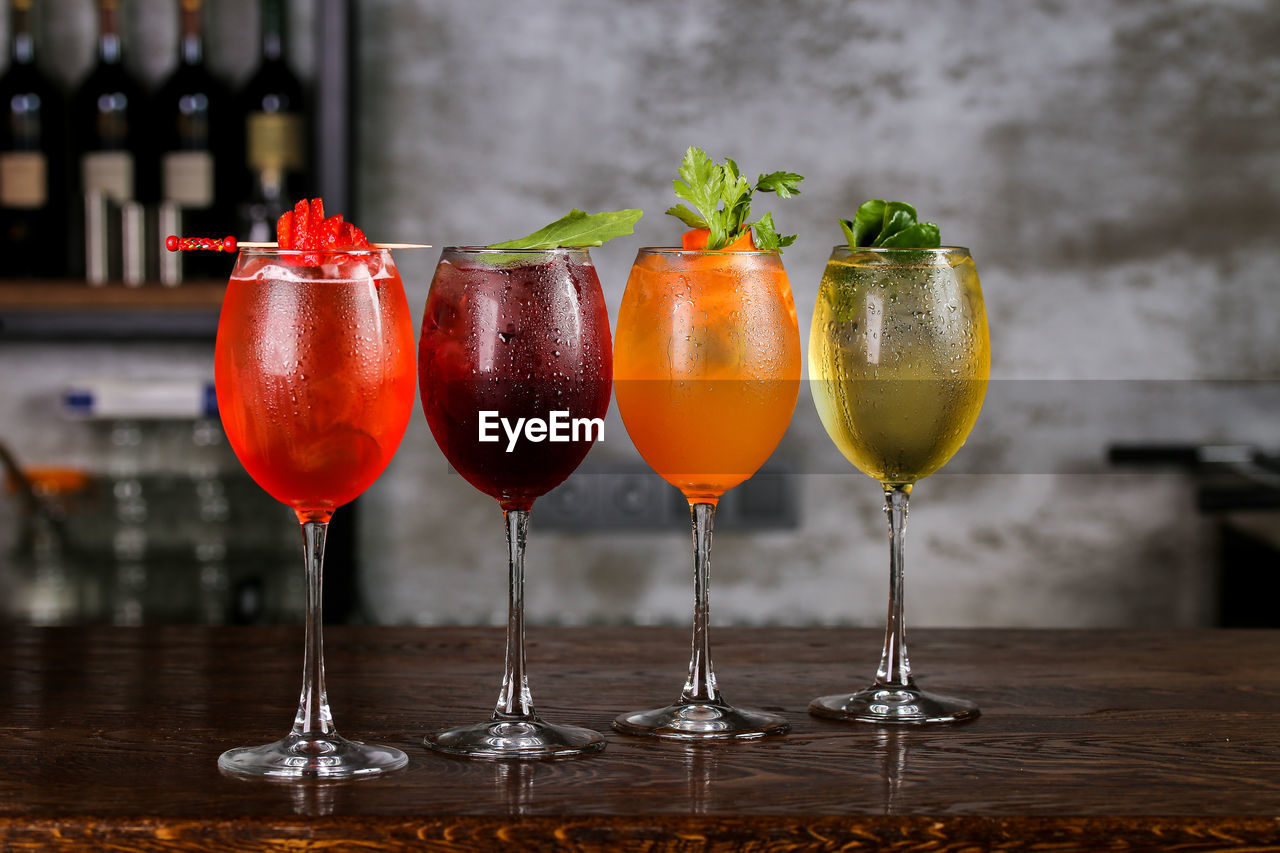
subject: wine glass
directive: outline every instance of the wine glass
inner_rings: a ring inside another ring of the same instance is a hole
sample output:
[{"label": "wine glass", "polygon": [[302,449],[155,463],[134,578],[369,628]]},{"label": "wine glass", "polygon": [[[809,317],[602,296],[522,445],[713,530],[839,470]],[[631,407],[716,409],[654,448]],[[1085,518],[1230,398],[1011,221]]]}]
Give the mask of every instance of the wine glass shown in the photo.
[{"label": "wine glass", "polygon": [[750,477],[773,452],[788,427],[796,402],[801,368],[797,320],[790,287],[777,251],[719,251],[648,248],[640,249],[624,293],[618,323],[615,376],[618,405],[628,433],[645,461],[662,477],[680,489],[690,504],[694,552],[694,623],[689,676],[676,702],[658,709],[621,714],[612,724],[623,733],[677,740],[743,739],[788,732],[790,723],[778,715],[732,707],[720,694],[710,656],[708,586],[713,519],[720,495]]},{"label": "wine glass", "polygon": [[505,669],[498,702],[491,719],[426,735],[425,745],[440,752],[487,759],[563,757],[603,750],[604,736],[589,729],[545,723],[536,713],[527,680],[524,643],[523,563],[529,514],[534,500],[562,482],[581,462],[596,439],[601,438],[610,395],[612,356],[608,318],[597,274],[586,249],[514,250],[450,247],[443,251],[428,294],[419,349],[420,386],[423,408],[433,436],[451,465],[472,485],[499,502],[504,514],[509,555],[509,602]]},{"label": "wine glass", "polygon": [[907,654],[903,608],[903,548],[909,496],[914,483],[941,468],[964,443],[979,414],[987,386],[990,358],[987,320],[976,267],[967,249],[956,247],[933,249],[852,249],[840,245],[831,253],[820,287],[811,329],[809,363],[812,392],[821,421],[836,446],[858,469],[882,483],[890,527],[890,596],[883,654],[874,685],[864,690],[814,699],[808,710],[816,716],[869,722],[914,724],[963,720],[978,716],[978,707],[969,701],[923,692],[914,683]]},{"label": "wine glass", "polygon": [[283,740],[262,746],[233,749],[222,754],[218,765],[230,773],[283,778],[368,776],[400,768],[408,762],[402,750],[348,740],[337,734],[327,697],[324,674],[321,603],[323,555],[327,526],[335,509],[359,496],[385,469],[403,437],[413,405],[415,371],[412,323],[401,281],[389,252],[381,250],[330,252],[242,249],[229,281],[220,316],[215,353],[215,383],[220,415],[232,448],[251,477],[271,495],[294,510],[302,529],[308,592],[302,693],[292,730]]}]

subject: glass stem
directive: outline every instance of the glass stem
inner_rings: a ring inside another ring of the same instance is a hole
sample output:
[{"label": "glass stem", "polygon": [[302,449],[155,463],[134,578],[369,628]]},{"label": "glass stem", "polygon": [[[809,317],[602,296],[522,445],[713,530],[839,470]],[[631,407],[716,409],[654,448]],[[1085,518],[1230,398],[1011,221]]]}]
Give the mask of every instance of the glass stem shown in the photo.
[{"label": "glass stem", "polygon": [[303,681],[299,704],[292,731],[293,736],[314,737],[328,737],[336,735],[325,685],[322,627],[322,576],[325,542],[330,513],[311,513],[300,518],[303,536],[307,590]]},{"label": "glass stem", "polygon": [[494,718],[531,720],[536,718],[527,679],[524,637],[524,603],[523,599],[524,559],[529,511],[518,509],[504,510],[509,554],[509,608],[504,679],[495,712]]},{"label": "glass stem", "polygon": [[906,631],[904,615],[904,582],[903,578],[905,531],[908,512],[909,486],[890,486],[885,489],[885,512],[890,522],[890,592],[885,637],[882,657],[877,674],[877,687],[900,688],[913,687],[905,636]]},{"label": "glass stem", "polygon": [[688,678],[680,698],[681,703],[702,702],[719,704],[722,700],[717,686],[709,651],[709,572],[715,505],[710,503],[695,503],[690,506],[694,547],[694,622],[692,640],[692,652]]}]

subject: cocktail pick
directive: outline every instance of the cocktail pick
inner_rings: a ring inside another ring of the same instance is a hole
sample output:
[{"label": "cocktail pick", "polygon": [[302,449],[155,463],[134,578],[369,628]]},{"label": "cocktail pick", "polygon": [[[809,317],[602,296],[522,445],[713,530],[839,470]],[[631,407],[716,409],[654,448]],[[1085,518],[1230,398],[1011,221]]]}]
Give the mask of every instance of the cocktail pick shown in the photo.
[{"label": "cocktail pick", "polygon": [[197,237],[179,237],[175,235],[169,235],[165,241],[165,248],[171,252],[201,250],[235,253],[241,245],[234,236],[228,236],[222,239]]},{"label": "cocktail pick", "polygon": [[[170,234],[165,241],[166,249],[171,252],[201,250],[234,253],[241,248],[275,248],[279,245],[275,242],[240,242],[233,235],[224,238],[180,237]],[[377,249],[417,249],[432,248],[432,244],[404,243],[376,243],[370,248]]]}]

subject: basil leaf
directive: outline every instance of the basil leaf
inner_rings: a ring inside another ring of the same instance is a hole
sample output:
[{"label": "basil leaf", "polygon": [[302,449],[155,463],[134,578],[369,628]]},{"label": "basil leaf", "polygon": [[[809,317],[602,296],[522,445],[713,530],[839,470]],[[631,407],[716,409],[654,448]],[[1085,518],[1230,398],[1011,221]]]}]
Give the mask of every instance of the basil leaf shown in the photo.
[{"label": "basil leaf", "polygon": [[916,223],[916,212],[914,208],[902,202],[888,202],[885,208],[883,224],[879,234],[872,244],[873,247],[882,246],[886,239]]},{"label": "basil leaf", "polygon": [[917,223],[899,231],[882,241],[879,245],[885,248],[938,248],[940,244],[940,230],[936,224],[927,222],[923,223]]},{"label": "basil leaf", "polygon": [[524,249],[537,250],[559,248],[596,247],[613,238],[632,234],[636,222],[644,215],[641,209],[628,209],[591,214],[575,209],[567,215],[525,237],[488,245],[492,249]]},{"label": "basil leaf", "polygon": [[932,223],[918,222],[915,208],[903,202],[874,199],[863,203],[857,210],[852,221],[842,219],[838,221],[851,249],[866,247],[903,248],[938,248],[941,244],[939,227]]},{"label": "basil leaf", "polygon": [[857,242],[854,229],[854,221],[843,219],[839,219],[838,222],[846,238],[848,245],[852,248],[856,247]]},{"label": "basil leaf", "polygon": [[856,210],[852,224],[853,237],[850,245],[854,248],[871,246],[879,234],[884,221],[886,201],[878,199],[874,199],[865,202]]}]

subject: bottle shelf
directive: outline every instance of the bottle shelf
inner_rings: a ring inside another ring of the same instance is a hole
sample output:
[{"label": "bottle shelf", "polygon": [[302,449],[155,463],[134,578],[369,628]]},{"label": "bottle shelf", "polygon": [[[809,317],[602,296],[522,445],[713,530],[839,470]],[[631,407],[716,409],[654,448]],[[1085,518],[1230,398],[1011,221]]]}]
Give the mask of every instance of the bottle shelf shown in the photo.
[{"label": "bottle shelf", "polygon": [[173,288],[154,283],[127,287],[119,282],[92,287],[80,280],[52,279],[48,280],[16,280],[0,283],[0,341],[28,340],[63,341],[86,340],[212,340],[216,334],[218,316],[226,285],[225,281],[189,281]]}]

